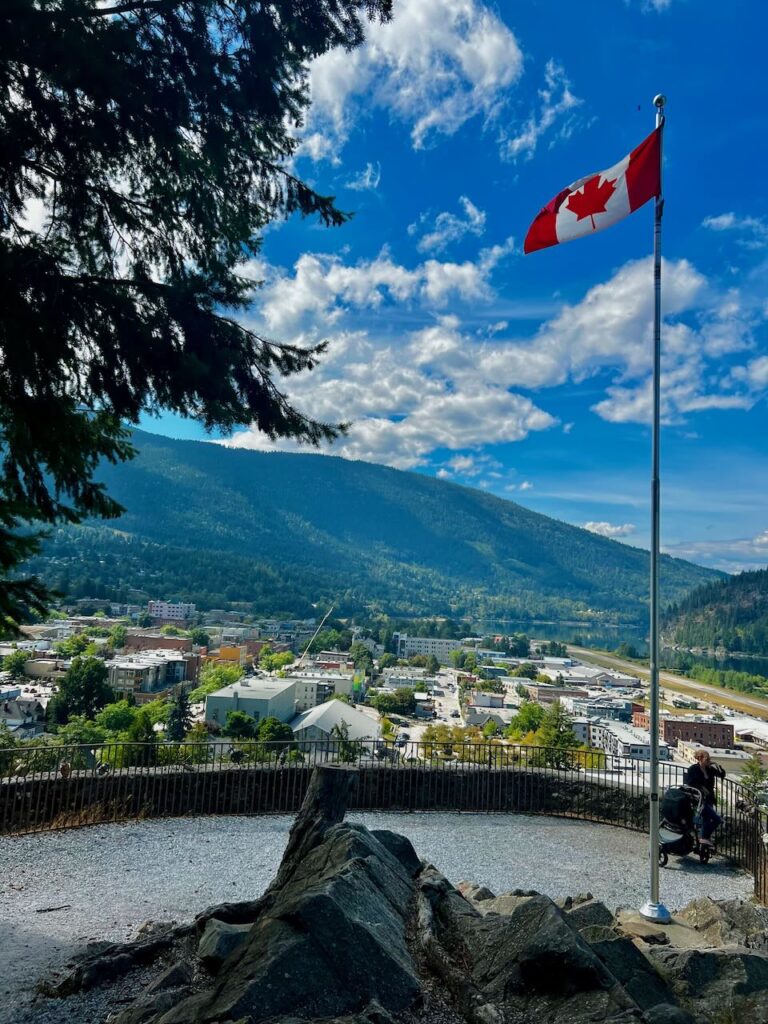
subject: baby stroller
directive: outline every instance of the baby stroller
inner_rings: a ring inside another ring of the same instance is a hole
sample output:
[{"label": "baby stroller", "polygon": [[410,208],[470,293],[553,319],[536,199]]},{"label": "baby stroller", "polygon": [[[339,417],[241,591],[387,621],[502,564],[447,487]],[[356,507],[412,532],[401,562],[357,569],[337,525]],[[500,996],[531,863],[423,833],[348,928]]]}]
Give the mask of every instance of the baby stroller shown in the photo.
[{"label": "baby stroller", "polygon": [[666,867],[670,854],[682,857],[694,852],[703,864],[708,862],[712,852],[712,846],[700,843],[698,828],[704,795],[697,789],[685,785],[671,788],[665,793],[661,803],[660,814],[660,825],[659,866]]}]

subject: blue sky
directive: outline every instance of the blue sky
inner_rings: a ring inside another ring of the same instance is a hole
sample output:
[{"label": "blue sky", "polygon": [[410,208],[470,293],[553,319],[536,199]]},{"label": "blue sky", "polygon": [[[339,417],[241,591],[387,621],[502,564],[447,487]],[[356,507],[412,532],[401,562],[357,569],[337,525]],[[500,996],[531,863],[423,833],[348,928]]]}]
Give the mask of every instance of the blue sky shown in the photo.
[{"label": "blue sky", "polygon": [[[330,452],[425,473],[493,492],[551,516],[647,547],[649,518],[652,204],[596,236],[523,257],[522,239],[539,208],[570,181],[614,164],[653,130],[655,92],[668,95],[664,167],[662,547],[671,553],[731,571],[768,563],[768,444],[765,394],[768,389],[768,126],[764,66],[768,8],[757,0],[589,0],[576,6],[548,0],[487,5],[475,0],[396,0],[393,23],[372,28],[359,51],[324,54],[310,69],[313,101],[296,161],[296,171],[356,215],[350,224],[330,231],[298,218],[270,229],[249,274],[260,281],[248,320],[267,336],[304,345],[328,338],[329,349],[318,370],[285,386],[298,406],[316,418],[353,421],[350,434]],[[195,423],[166,417],[144,423],[147,428],[181,437],[202,437]],[[268,450],[276,446],[245,427],[229,443]]]}]

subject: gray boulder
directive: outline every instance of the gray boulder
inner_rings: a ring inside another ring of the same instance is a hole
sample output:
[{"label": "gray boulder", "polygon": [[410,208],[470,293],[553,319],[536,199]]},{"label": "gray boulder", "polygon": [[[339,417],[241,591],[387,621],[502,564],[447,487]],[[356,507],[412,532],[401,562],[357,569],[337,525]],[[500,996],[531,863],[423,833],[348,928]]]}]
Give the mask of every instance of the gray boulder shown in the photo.
[{"label": "gray boulder", "polygon": [[652,964],[631,939],[610,933],[590,942],[590,946],[608,970],[641,1009],[648,1010],[658,1005],[672,1003],[674,998],[669,988]]},{"label": "gray boulder", "polygon": [[193,972],[191,966],[186,962],[180,961],[172,964],[161,973],[146,989],[146,994],[153,994],[158,992],[178,989],[186,987],[191,984]]},{"label": "gray boulder", "polygon": [[406,837],[389,830],[371,830],[370,834],[376,838],[393,857],[398,861],[411,877],[415,877],[421,869],[421,862],[410,840]]},{"label": "gray boulder", "polygon": [[[554,1024],[639,1019],[640,1010],[548,896],[509,897],[511,910],[504,914],[484,914],[454,891],[441,892],[433,883],[421,892],[429,906],[430,926],[435,942],[423,941],[432,967],[442,974],[470,1020],[539,1020]],[[450,951],[453,967],[444,963],[441,950]],[[421,926],[428,913],[421,911]]]},{"label": "gray boulder", "polygon": [[714,900],[709,897],[702,897],[692,901],[677,915],[700,932],[711,945],[718,946],[735,944],[750,948],[768,951],[768,909],[747,901],[735,899],[729,900]]},{"label": "gray boulder", "polygon": [[283,888],[273,892],[267,908],[252,926],[242,946],[229,957],[213,990],[191,997],[160,1018],[163,1024],[196,1024],[249,1017],[256,1021],[293,1015],[300,1018],[331,1017],[354,1013],[375,1000],[385,1011],[398,1012],[411,1006],[420,996],[421,984],[405,940],[406,912],[414,889],[407,869],[362,826],[336,825],[327,828],[324,840],[296,864]]},{"label": "gray boulder", "polygon": [[579,930],[591,925],[600,925],[611,927],[614,923],[614,917],[610,910],[601,902],[595,899],[591,899],[574,904],[571,909],[566,910],[566,918],[571,926]]},{"label": "gray boulder", "polygon": [[206,924],[198,945],[198,956],[205,967],[212,973],[216,973],[224,962],[246,939],[251,929],[251,924],[231,924],[212,917]]},{"label": "gray boulder", "polygon": [[171,989],[158,992],[147,992],[129,1007],[110,1019],[110,1024],[148,1024],[160,1014],[171,1009],[187,994],[186,990]]},{"label": "gray boulder", "polygon": [[768,1017],[768,955],[737,947],[703,949],[678,949],[666,947],[650,947],[648,954],[668,983],[675,997],[675,1001],[690,1013],[699,1024],[718,1024],[732,1020],[742,1024],[764,1024]]},{"label": "gray boulder", "polygon": [[671,1004],[661,1004],[652,1008],[645,1013],[645,1019],[648,1024],[697,1024],[693,1017],[685,1011]]},{"label": "gray boulder", "polygon": [[496,899],[495,895],[488,887],[467,881],[460,881],[457,886],[457,889],[466,899],[476,903],[483,902]]}]

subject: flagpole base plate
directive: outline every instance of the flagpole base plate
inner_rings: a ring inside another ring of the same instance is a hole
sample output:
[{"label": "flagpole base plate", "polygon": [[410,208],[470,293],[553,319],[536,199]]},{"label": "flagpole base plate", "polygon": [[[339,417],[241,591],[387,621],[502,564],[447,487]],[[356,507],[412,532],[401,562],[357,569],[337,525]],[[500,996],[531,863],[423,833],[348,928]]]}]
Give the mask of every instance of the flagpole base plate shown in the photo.
[{"label": "flagpole base plate", "polygon": [[668,909],[661,903],[656,903],[646,902],[639,910],[640,914],[647,919],[662,924],[667,924],[671,922],[671,915]]}]

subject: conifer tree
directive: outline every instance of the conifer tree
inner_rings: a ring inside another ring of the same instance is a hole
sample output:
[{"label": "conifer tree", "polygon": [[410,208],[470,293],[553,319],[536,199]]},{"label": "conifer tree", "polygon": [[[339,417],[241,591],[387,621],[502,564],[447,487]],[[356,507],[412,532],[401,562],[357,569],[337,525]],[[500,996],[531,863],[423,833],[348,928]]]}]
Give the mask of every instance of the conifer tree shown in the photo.
[{"label": "conifer tree", "polygon": [[7,629],[45,605],[45,591],[37,580],[19,578],[14,570],[36,550],[37,538],[25,526],[116,516],[122,511],[93,477],[101,460],[122,461],[133,454],[129,428],[144,414],[167,410],[197,419],[206,429],[228,430],[251,421],[269,437],[290,437],[313,444],[336,436],[339,426],[312,420],[291,405],[277,380],[314,367],[323,346],[303,349],[260,336],[236,316],[250,303],[254,286],[242,267],[259,249],[261,233],[271,221],[297,213],[317,216],[324,225],[340,226],[349,216],[291,172],[290,163],[309,101],[307,63],[332,47],[360,45],[365,17],[388,19],[392,0],[130,0],[5,0],[0,7],[0,568],[0,625]]},{"label": "conifer tree", "polygon": [[536,734],[536,744],[542,748],[542,759],[547,766],[555,768],[573,768],[574,761],[570,751],[578,747],[578,741],[573,730],[571,719],[560,701],[556,699],[544,714],[541,725]]},{"label": "conifer tree", "polygon": [[179,742],[183,741],[192,724],[189,699],[183,688],[179,687],[171,706],[167,721],[166,730],[166,737],[173,742]]}]

